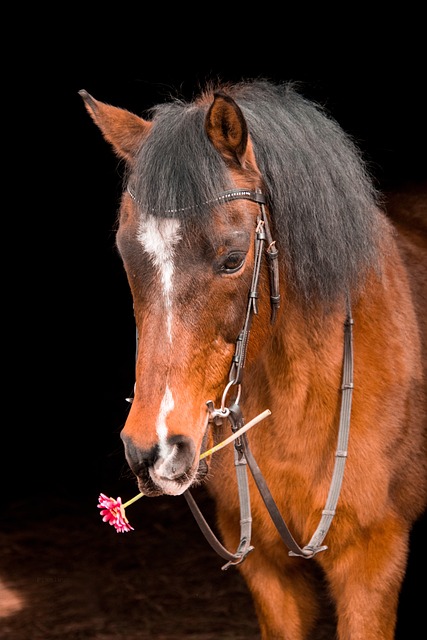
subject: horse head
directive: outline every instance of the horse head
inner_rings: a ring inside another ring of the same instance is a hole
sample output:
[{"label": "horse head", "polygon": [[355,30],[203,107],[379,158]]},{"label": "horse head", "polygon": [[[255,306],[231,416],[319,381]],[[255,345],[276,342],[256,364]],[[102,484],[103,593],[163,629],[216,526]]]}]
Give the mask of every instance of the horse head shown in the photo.
[{"label": "horse head", "polygon": [[[236,548],[239,505],[241,536],[235,555],[213,543],[204,523],[201,527],[213,547],[232,564],[238,563],[254,598],[262,638],[284,637],[300,640],[314,636],[328,616],[327,637],[377,639],[393,638],[398,598],[407,556],[410,526],[425,507],[425,401],[422,336],[426,335],[422,305],[425,299],[422,228],[404,204],[394,226],[381,208],[379,196],[354,143],[322,109],[297,94],[290,83],[280,87],[261,80],[207,89],[190,104],[177,100],[156,106],[148,119],[103,103],[81,91],[88,112],[126,167],[116,240],[131,289],[138,336],[134,398],[122,434],[127,460],[144,495],[184,494],[192,511],[197,513],[188,489],[209,476],[209,492],[215,501],[218,525],[226,546]],[[259,418],[262,412],[270,414],[268,429],[255,429],[235,443],[234,452],[236,479],[233,474],[232,446],[210,457],[210,449],[243,423],[242,414]],[[242,563],[249,551],[252,521],[260,551]],[[295,564],[299,556],[316,557],[314,563]],[[287,513],[295,539],[280,516]],[[247,462],[254,485],[245,482]],[[333,611],[324,612],[325,600],[333,604]],[[279,311],[278,274],[283,302]]]},{"label": "horse head", "polygon": [[[251,366],[271,333],[269,304],[263,302],[271,270],[257,252],[257,234],[264,224],[272,226],[263,192],[263,182],[244,115],[235,100],[223,92],[203,96],[195,107],[176,113],[165,108],[149,120],[96,100],[86,92],[81,91],[87,110],[116,153],[127,165],[126,179],[120,207],[117,242],[132,294],[138,338],[134,397],[122,435],[127,461],[138,480],[139,489],[146,495],[181,494],[192,485],[201,482],[208,472],[209,457],[200,461],[200,454],[213,444],[212,416],[207,405],[223,407],[226,393],[234,397],[240,393],[241,365]],[[251,330],[251,340],[246,344],[250,327],[248,321],[236,365],[236,343],[253,309],[256,315]],[[254,271],[259,280],[260,304],[257,304],[258,281],[254,292]]]}]

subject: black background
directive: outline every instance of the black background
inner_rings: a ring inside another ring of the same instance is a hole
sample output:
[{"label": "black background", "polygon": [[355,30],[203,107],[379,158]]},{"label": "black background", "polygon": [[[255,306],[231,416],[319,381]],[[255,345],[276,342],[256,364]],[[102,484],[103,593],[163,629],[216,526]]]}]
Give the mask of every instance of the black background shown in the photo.
[{"label": "black background", "polygon": [[[365,22],[352,36],[346,32],[309,34],[302,23],[289,21],[281,34],[272,36],[261,19],[253,16],[231,29],[221,21],[212,34],[171,31],[166,34],[160,22],[147,23],[137,37],[129,34],[133,16],[117,19],[116,31],[128,31],[131,51],[125,41],[117,42],[115,30],[104,32],[104,45],[95,44],[83,24],[76,26],[72,40],[41,34],[36,47],[28,47],[23,64],[16,61],[4,86],[4,133],[11,142],[8,158],[11,174],[5,190],[9,195],[5,222],[4,281],[9,300],[6,313],[5,353],[14,352],[6,367],[7,381],[4,401],[9,406],[2,447],[3,494],[5,503],[44,495],[47,502],[53,496],[93,497],[95,507],[99,492],[126,497],[133,495],[136,487],[127,472],[119,434],[129,409],[125,400],[133,386],[134,330],[131,300],[121,263],[114,248],[114,227],[121,188],[122,167],[88,115],[77,92],[83,88],[100,100],[143,114],[146,109],[175,95],[191,100],[206,79],[237,80],[256,77],[299,82],[301,94],[322,104],[360,146],[377,187],[383,191],[426,180],[425,55],[415,32],[412,39],[406,32],[418,24],[416,15],[390,30],[384,25],[369,29]],[[425,527],[418,526],[415,542],[420,553]],[[414,581],[406,598],[416,597]]]},{"label": "black background", "polygon": [[427,139],[424,91],[424,57],[416,42],[403,53],[388,43],[373,50],[352,51],[352,40],[332,51],[314,47],[310,57],[289,46],[274,55],[265,49],[259,57],[252,51],[252,60],[235,52],[221,58],[217,52],[177,50],[163,61],[147,62],[147,44],[129,64],[124,51],[96,50],[77,57],[75,45],[66,56],[66,46],[38,56],[14,77],[14,101],[20,117],[15,133],[21,142],[13,148],[18,161],[13,172],[13,208],[9,223],[6,279],[14,305],[9,317],[15,345],[10,391],[14,412],[7,434],[14,444],[6,457],[18,479],[25,479],[26,490],[50,489],[52,482],[66,490],[96,484],[122,462],[123,454],[118,435],[129,409],[124,399],[133,387],[134,335],[132,304],[122,266],[114,247],[114,227],[121,190],[122,166],[88,115],[77,91],[85,89],[99,100],[143,114],[147,109],[176,95],[189,101],[206,80],[264,77],[277,81],[296,81],[303,95],[322,104],[361,148],[376,186],[382,191],[424,181],[427,176],[425,154]]}]

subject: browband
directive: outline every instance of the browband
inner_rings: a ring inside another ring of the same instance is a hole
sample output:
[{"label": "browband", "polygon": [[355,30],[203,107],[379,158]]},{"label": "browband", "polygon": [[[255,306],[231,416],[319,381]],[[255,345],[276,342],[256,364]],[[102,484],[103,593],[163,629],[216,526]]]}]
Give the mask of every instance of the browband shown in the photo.
[{"label": "browband", "polygon": [[[267,204],[267,197],[259,191],[254,191],[247,189],[237,189],[232,189],[222,192],[216,197],[203,203],[204,205],[219,202],[226,202],[241,199],[245,199],[261,204]],[[168,209],[164,212],[166,213],[174,214],[179,212],[196,208],[202,205],[191,205],[193,206],[184,207],[177,209]],[[136,198],[136,196],[128,184],[126,188],[129,194],[134,201],[142,206],[144,206],[142,202]]]},{"label": "browband", "polygon": [[264,194],[259,191],[255,191],[244,189],[232,189],[223,192],[219,194],[215,201],[227,201],[241,199],[246,199],[261,204],[266,204],[267,200]]}]

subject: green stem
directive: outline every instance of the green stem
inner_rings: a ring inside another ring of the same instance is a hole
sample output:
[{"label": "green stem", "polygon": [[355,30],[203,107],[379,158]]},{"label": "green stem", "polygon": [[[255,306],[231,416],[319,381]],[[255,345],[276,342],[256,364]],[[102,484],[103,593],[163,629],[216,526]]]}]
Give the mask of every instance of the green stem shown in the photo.
[{"label": "green stem", "polygon": [[131,499],[126,502],[127,503],[122,504],[123,509],[124,508],[126,508],[130,505],[138,500],[144,496],[144,494],[143,493],[139,493]]}]

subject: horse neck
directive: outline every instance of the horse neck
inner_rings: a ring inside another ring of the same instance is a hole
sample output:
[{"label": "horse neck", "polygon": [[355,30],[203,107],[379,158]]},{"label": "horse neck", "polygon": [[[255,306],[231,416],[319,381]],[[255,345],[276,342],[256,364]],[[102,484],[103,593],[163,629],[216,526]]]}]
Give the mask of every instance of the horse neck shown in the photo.
[{"label": "horse neck", "polygon": [[286,412],[292,415],[292,420],[302,419],[309,397],[324,395],[327,403],[330,403],[331,411],[335,410],[338,397],[336,391],[341,383],[343,352],[344,324],[346,317],[346,305],[343,299],[332,312],[326,313],[319,308],[314,307],[309,311],[288,300],[283,304],[275,326],[271,330],[270,337],[260,355],[249,367],[245,375],[246,393],[254,404],[253,410],[263,409],[271,403],[279,402],[280,409],[276,408],[277,413],[283,413],[284,409],[282,402],[286,403]]}]

